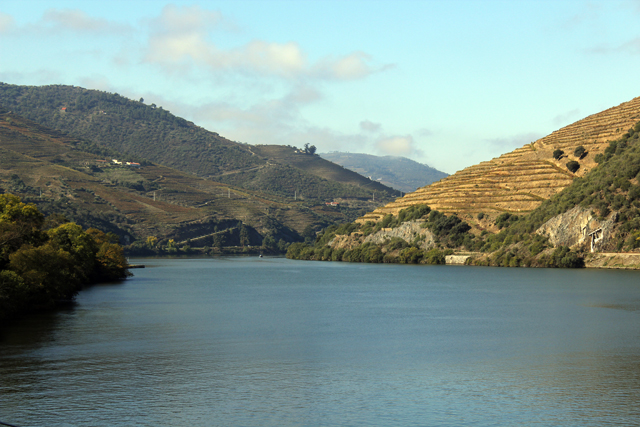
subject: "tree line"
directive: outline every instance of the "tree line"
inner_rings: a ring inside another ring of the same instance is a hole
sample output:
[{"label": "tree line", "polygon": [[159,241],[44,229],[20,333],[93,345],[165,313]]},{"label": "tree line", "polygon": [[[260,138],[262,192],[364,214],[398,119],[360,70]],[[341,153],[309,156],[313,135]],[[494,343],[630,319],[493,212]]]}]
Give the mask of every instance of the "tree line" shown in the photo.
[{"label": "tree line", "polygon": [[116,235],[93,228],[86,230],[72,222],[67,222],[61,217],[45,217],[34,204],[22,202],[19,197],[11,194],[0,194],[0,319],[7,319],[24,312],[50,308],[56,305],[60,301],[72,299],[85,284],[120,280],[128,276],[127,263]]}]

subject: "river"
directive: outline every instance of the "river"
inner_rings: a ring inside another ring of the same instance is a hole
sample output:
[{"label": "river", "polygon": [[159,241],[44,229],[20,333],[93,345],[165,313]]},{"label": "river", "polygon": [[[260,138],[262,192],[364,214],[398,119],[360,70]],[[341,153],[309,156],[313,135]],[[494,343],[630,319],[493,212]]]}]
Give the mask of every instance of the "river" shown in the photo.
[{"label": "river", "polygon": [[136,259],[148,267],[134,271],[135,276],[121,283],[93,286],[79,293],[75,304],[53,312],[32,316],[0,329],[0,421],[25,427],[36,426],[503,426],[521,425],[566,426],[640,425],[640,272],[622,271],[387,265],[299,261],[267,257],[226,257],[202,259]]}]

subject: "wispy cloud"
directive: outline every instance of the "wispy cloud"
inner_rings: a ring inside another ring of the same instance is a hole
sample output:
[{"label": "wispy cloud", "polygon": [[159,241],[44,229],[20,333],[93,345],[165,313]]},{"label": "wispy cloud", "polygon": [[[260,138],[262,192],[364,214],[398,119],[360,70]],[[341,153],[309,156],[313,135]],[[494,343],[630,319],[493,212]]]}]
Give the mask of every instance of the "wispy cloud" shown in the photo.
[{"label": "wispy cloud", "polygon": [[75,9],[48,9],[43,15],[42,19],[38,25],[39,26],[50,31],[61,32],[77,32],[85,34],[102,34],[117,35],[124,32],[128,33],[132,31],[131,27],[124,24],[112,22],[102,18],[95,18],[90,16],[83,11]]},{"label": "wispy cloud", "polygon": [[523,146],[526,144],[533,142],[545,136],[536,132],[529,132],[527,133],[522,133],[510,136],[487,139],[483,140],[501,154]]},{"label": "wispy cloud", "polygon": [[360,129],[367,132],[375,132],[373,133],[380,131],[381,127],[381,123],[375,123],[368,120],[366,120],[360,122]]},{"label": "wispy cloud", "polygon": [[23,35],[46,34],[47,36],[69,34],[94,35],[101,35],[121,37],[131,35],[134,31],[133,27],[129,25],[111,21],[101,18],[95,18],[90,16],[82,10],[74,9],[58,9],[52,8],[46,10],[40,19],[32,23],[21,25],[17,25],[14,19],[11,15],[0,12],[0,33],[6,33],[11,32],[18,36]]},{"label": "wispy cloud", "polygon": [[559,114],[552,119],[552,123],[556,126],[561,127],[571,123],[575,118],[579,116],[580,110],[578,109],[574,109],[564,113]]},{"label": "wispy cloud", "polygon": [[609,44],[602,44],[589,49],[588,50],[589,53],[606,55],[608,54],[623,53],[636,54],[640,54],[640,37],[637,37],[626,42],[613,46]]},{"label": "wispy cloud", "polygon": [[14,18],[11,15],[3,13],[0,12],[0,34],[5,33],[7,33],[13,30],[16,26]]},{"label": "wispy cloud", "polygon": [[204,10],[198,6],[178,7],[170,5],[164,8],[160,17],[151,23],[151,32],[145,51],[144,62],[159,65],[170,71],[181,70],[190,67],[203,67],[210,70],[249,73],[287,78],[314,78],[322,80],[350,80],[363,78],[386,67],[372,65],[373,59],[364,52],[354,52],[341,56],[327,56],[314,63],[309,60],[307,54],[301,46],[294,41],[283,43],[255,40],[240,46],[224,49],[219,47],[211,38],[212,31],[223,28],[225,20],[221,13]]},{"label": "wispy cloud", "polygon": [[582,9],[577,12],[564,22],[563,26],[568,29],[571,29],[578,26],[582,25],[586,23],[592,23],[598,19],[600,15],[602,7],[601,5],[593,2],[587,2]]},{"label": "wispy cloud", "polygon": [[411,157],[421,157],[425,154],[419,149],[418,149],[412,136],[410,135],[403,136],[393,136],[384,138],[377,141],[375,145],[379,154],[384,155]]}]

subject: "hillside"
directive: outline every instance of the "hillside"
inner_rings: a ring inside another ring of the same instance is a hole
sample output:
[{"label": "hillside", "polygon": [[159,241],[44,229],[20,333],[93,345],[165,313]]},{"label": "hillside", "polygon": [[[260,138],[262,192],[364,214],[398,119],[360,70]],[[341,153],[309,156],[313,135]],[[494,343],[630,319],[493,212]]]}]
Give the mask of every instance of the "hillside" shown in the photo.
[{"label": "hillside", "polygon": [[[493,220],[503,212],[516,213],[529,213],[546,200],[571,184],[575,178],[584,176],[596,166],[596,157],[604,152],[609,142],[619,138],[640,119],[640,97],[576,122],[532,143],[496,158],[467,168],[439,181],[407,195],[364,216],[359,222],[378,221],[387,214],[397,214],[401,209],[418,204],[426,204],[442,212],[455,213],[473,223],[477,214],[482,213]],[[580,168],[573,173],[566,165],[572,161],[577,162]],[[557,150],[563,150],[563,154],[556,159],[553,154]],[[573,153],[580,147],[584,147],[584,153],[577,155]]]},{"label": "hillside", "polygon": [[466,263],[497,266],[558,267],[640,268],[640,120],[617,140],[610,142],[596,160],[598,164],[582,177],[576,178],[569,185],[525,215],[515,215],[505,212],[492,219],[481,213],[475,217],[484,228],[481,232],[455,214],[446,215],[423,204],[414,204],[399,211],[397,215],[387,214],[378,223],[364,222],[328,227],[318,238],[313,246],[296,243],[289,248],[288,257],[300,259],[370,262],[421,263],[427,264]]},{"label": "hillside", "polygon": [[92,142],[106,157],[111,149],[121,153],[131,159],[146,160],[220,182],[281,197],[292,197],[301,192],[306,200],[324,204],[338,198],[371,198],[375,190],[379,202],[392,201],[393,189],[371,182],[351,171],[335,172],[337,166],[316,156],[299,154],[291,147],[282,146],[274,149],[237,143],[176,116],[154,104],[146,105],[143,100],[133,101],[119,95],[71,86],[56,85],[48,86],[19,86],[0,83],[0,104],[13,112],[49,128],[63,132],[70,136]]},{"label": "hillside", "polygon": [[[172,239],[178,244],[196,247],[213,246],[215,235],[224,235],[224,246],[240,245],[240,230],[247,228],[251,245],[261,245],[267,236],[269,242],[290,242],[299,240],[306,230],[318,229],[333,223],[352,220],[366,209],[376,207],[371,200],[355,200],[352,205],[335,207],[261,193],[214,181],[146,161],[141,166],[124,164],[131,158],[111,150],[108,157],[97,154],[102,152],[103,148],[92,143],[45,127],[8,111],[0,109],[0,192],[17,194],[26,202],[32,202],[48,215],[61,214],[87,228],[92,226],[118,234],[124,243],[144,240],[149,237],[157,238],[161,244]],[[117,156],[123,164],[115,164],[111,155]]]},{"label": "hillside", "polygon": [[404,192],[412,192],[419,188],[430,184],[448,176],[448,174],[404,157],[386,156],[377,156],[359,153],[332,152],[330,153],[321,153],[320,156],[332,162],[386,185]]}]

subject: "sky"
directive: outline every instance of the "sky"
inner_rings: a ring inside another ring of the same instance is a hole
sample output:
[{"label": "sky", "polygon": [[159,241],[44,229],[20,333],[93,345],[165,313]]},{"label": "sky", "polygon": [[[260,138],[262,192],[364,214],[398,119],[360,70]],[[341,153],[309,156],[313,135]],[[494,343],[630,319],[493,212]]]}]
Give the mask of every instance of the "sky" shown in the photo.
[{"label": "sky", "polygon": [[393,0],[295,0],[174,1],[150,0],[70,1],[2,0],[0,7],[0,82],[24,85],[64,84],[111,92],[158,106],[234,141],[254,144],[315,145],[320,153],[335,151],[403,156],[450,173],[506,153],[587,116],[640,96],[640,0],[575,1],[571,0]]}]

